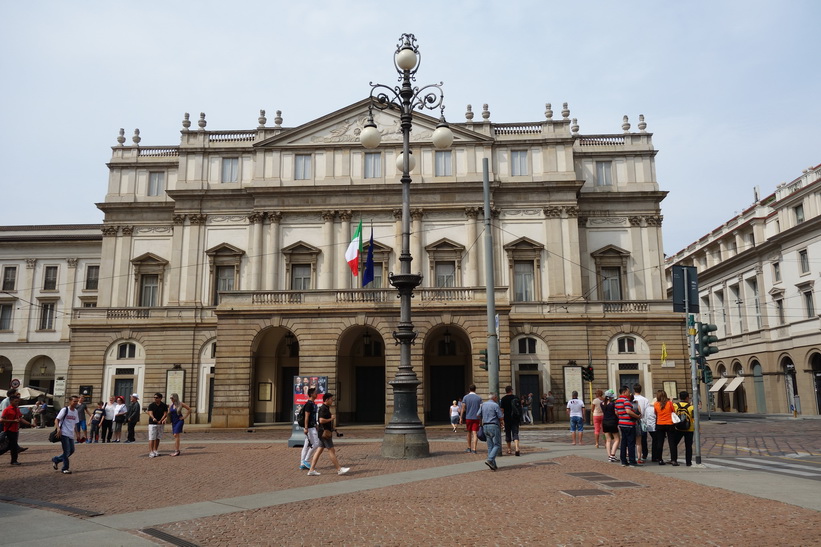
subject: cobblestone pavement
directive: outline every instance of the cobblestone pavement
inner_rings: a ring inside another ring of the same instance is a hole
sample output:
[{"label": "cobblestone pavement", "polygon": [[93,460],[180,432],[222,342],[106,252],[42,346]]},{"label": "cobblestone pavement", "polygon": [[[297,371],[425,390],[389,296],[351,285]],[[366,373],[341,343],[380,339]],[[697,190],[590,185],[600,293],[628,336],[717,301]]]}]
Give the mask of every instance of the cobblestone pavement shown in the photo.
[{"label": "cobblestone pavement", "polygon": [[[58,474],[48,461],[60,448],[44,442],[45,430],[23,430],[20,443],[30,449],[19,457],[24,465],[13,468],[0,461],[0,497],[9,500],[32,499],[110,515],[133,513],[149,508],[167,508],[254,494],[270,495],[272,506],[153,526],[160,530],[198,545],[270,544],[377,545],[536,545],[693,545],[785,545],[821,545],[821,513],[789,505],[651,473],[572,454],[566,431],[535,426],[523,428],[524,458],[502,457],[498,473],[490,472],[483,464],[483,455],[464,454],[464,434],[437,427],[428,429],[432,457],[418,460],[388,460],[379,456],[381,428],[346,428],[344,442],[336,442],[341,464],[352,468],[349,476],[336,476],[327,457],[322,457],[319,477],[308,477],[298,470],[298,449],[285,446],[290,432],[281,428],[219,431],[192,428],[184,437],[182,457],[168,457],[172,444],[167,438],[161,445],[164,457],[148,459],[144,432],[138,432],[139,443],[80,445],[71,460],[73,475]],[[709,424],[703,428],[704,456],[751,456],[750,449],[767,456],[798,453],[821,454],[821,421],[751,420],[743,423]],[[366,490],[329,495],[320,492],[315,499],[279,504],[286,491],[319,485],[331,492],[341,481],[368,481]],[[390,482],[401,473],[468,463],[475,471],[401,483]],[[592,490],[595,495],[575,497],[565,491]],[[584,446],[585,455],[596,456],[595,449]],[[682,465],[676,472],[698,472]],[[623,526],[623,513],[634,526]]]}]

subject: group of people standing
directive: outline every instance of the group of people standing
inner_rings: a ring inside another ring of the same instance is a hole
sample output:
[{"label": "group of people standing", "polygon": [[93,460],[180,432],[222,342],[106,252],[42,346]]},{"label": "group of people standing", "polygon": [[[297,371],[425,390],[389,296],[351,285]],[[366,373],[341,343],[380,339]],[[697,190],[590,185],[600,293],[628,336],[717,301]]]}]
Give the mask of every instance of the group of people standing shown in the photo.
[{"label": "group of people standing", "polygon": [[[635,384],[632,390],[627,386],[622,386],[618,398],[613,390],[597,391],[591,407],[596,447],[600,447],[600,437],[604,435],[604,447],[610,462],[620,461],[623,466],[644,464],[650,454],[652,463],[678,465],[678,446],[683,438],[685,447],[685,462],[687,466],[692,466],[692,448],[694,432],[693,408],[687,391],[679,392],[679,402],[674,404],[664,390],[659,390],[653,403],[642,395],[642,385]],[[670,459],[665,463],[663,452],[665,438],[669,447]]]}]

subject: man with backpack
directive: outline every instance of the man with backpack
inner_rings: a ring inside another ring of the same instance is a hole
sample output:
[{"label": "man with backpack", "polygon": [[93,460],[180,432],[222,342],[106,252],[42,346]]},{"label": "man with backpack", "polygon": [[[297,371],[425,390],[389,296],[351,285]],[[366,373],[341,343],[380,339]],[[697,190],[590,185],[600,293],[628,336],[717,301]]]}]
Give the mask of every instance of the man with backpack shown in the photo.
[{"label": "man with backpack", "polygon": [[685,450],[686,466],[692,466],[692,452],[694,433],[694,427],[693,406],[690,402],[690,394],[686,391],[679,392],[679,402],[675,404],[675,411],[680,420],[678,423],[674,424],[675,434],[675,443],[677,446],[681,439],[684,438]]},{"label": "man with backpack", "polygon": [[308,399],[300,410],[297,418],[298,422],[303,428],[305,439],[303,448],[301,454],[299,469],[304,470],[310,469],[310,464],[315,448],[319,446],[319,440],[316,426],[317,422],[316,415],[316,406],[315,402],[316,396],[316,388],[312,387],[308,389]]},{"label": "man with backpack", "polygon": [[511,442],[515,451],[515,455],[520,457],[519,438],[519,426],[522,415],[522,408],[519,399],[514,395],[512,386],[506,386],[505,391],[506,395],[501,400],[500,404],[504,417],[504,421],[505,438],[507,445],[507,454],[509,455],[513,453],[511,449]]}]

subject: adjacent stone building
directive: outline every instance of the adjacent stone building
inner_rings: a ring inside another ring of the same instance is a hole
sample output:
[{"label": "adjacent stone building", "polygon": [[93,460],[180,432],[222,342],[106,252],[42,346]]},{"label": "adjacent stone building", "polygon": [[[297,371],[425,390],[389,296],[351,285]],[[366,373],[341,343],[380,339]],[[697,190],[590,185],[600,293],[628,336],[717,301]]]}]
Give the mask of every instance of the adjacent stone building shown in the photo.
[{"label": "adjacent stone building", "polygon": [[815,282],[819,275],[819,258],[821,254],[821,165],[805,170],[802,175],[788,183],[779,184],[774,193],[762,198],[756,193],[753,205],[667,260],[667,279],[673,265],[695,266],[698,271],[700,298],[699,321],[718,325],[719,353],[712,356],[708,364],[716,381],[709,386],[712,408],[718,411],[739,412],[821,414],[821,334]]},{"label": "adjacent stone building", "polygon": [[[279,111],[271,126],[262,111],[255,130],[210,130],[202,113],[194,126],[186,113],[178,145],[144,146],[137,130],[127,146],[124,130],[112,150],[107,192],[99,207],[104,213],[96,307],[75,306],[70,326],[71,344],[69,390],[89,385],[95,394],[178,391],[195,411],[195,421],[225,428],[291,419],[295,377],[328,377],[342,422],[384,422],[393,413],[390,382],[398,367],[399,351],[392,334],[397,327],[400,305],[388,277],[399,270],[401,189],[396,161],[402,143],[397,116],[389,110],[374,113],[383,138],[379,149],[366,150],[357,141],[368,114],[368,99],[295,127],[284,127]],[[479,351],[487,347],[485,260],[493,260],[500,346],[500,382],[535,397],[552,390],[561,403],[576,388],[590,401],[578,367],[593,363],[596,390],[638,381],[654,389],[677,391],[690,383],[682,316],[674,313],[665,293],[660,204],[664,197],[656,178],[652,139],[642,116],[635,132],[625,115],[619,134],[582,135],[566,104],[555,114],[549,104],[540,122],[493,123],[486,105],[478,122],[469,107],[463,122],[450,124],[456,139],[448,151],[435,150],[429,139],[439,120],[415,113],[410,145],[417,164],[411,173],[411,267],[425,276],[413,299],[413,320],[417,334],[412,363],[420,379],[418,414],[427,421],[446,421],[448,407],[474,382],[482,394],[488,391],[487,372],[480,367]],[[363,289],[343,256],[361,219],[366,253],[373,233],[375,280]],[[482,158],[490,158],[493,254],[485,257],[482,179]],[[661,362],[663,343],[668,357]]]}]

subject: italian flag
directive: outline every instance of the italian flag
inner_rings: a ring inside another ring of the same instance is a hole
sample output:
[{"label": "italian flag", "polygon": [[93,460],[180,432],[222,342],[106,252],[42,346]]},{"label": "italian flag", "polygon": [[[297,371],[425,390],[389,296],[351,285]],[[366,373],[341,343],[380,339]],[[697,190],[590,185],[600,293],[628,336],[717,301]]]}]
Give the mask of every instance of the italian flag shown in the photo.
[{"label": "italian flag", "polygon": [[360,217],[359,224],[345,253],[346,260],[354,276],[358,276],[360,256],[363,247],[362,236],[362,221]]}]

